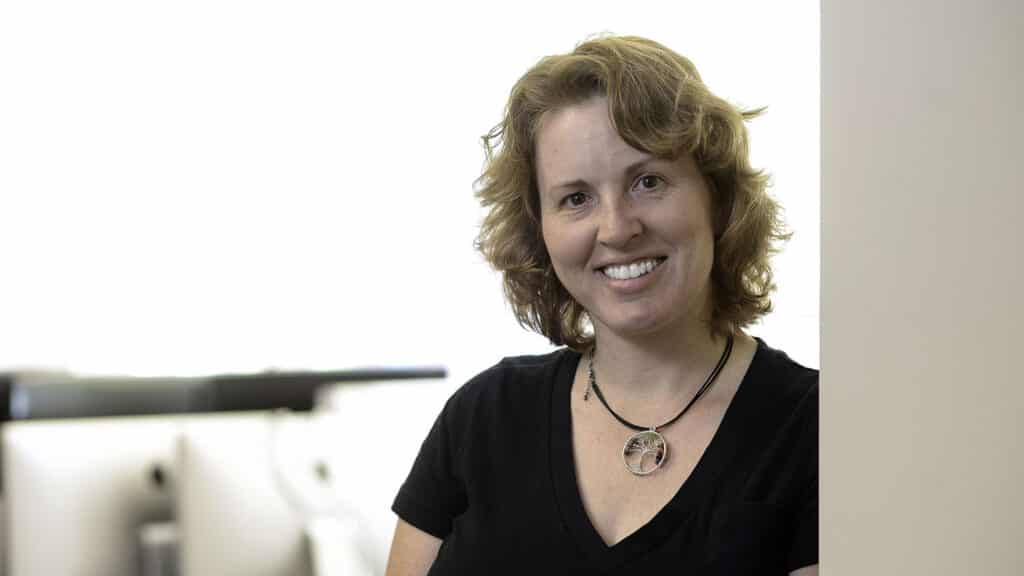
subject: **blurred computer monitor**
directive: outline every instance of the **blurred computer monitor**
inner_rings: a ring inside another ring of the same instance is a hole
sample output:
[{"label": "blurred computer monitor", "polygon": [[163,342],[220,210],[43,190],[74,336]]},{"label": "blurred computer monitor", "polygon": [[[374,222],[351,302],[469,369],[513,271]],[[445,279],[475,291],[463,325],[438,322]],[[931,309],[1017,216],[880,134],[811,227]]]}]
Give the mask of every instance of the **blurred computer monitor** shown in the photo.
[{"label": "blurred computer monitor", "polygon": [[185,576],[272,576],[311,575],[318,556],[316,534],[323,534],[324,517],[342,521],[337,540],[329,543],[335,557],[340,549],[349,574],[378,574],[372,542],[366,542],[358,510],[346,504],[346,498],[358,498],[358,494],[346,494],[344,471],[359,474],[366,473],[358,464],[359,454],[338,453],[332,431],[333,415],[274,412],[261,415],[227,415],[186,424],[180,437],[177,458],[177,511],[181,574]]},{"label": "blurred computer monitor", "polygon": [[8,575],[13,576],[70,575],[138,576],[142,561],[139,542],[140,532],[145,526],[170,522],[173,514],[173,467],[176,439],[183,417],[134,417],[5,423],[2,433]]},{"label": "blurred computer monitor", "polygon": [[[4,422],[1,444],[4,479],[5,554],[11,576],[50,574],[116,576],[139,573],[141,535],[148,534],[161,546],[182,538],[193,544],[179,558],[193,567],[187,574],[278,574],[260,567],[278,566],[308,568],[310,555],[316,562],[316,550],[310,550],[309,533],[330,534],[338,544],[330,546],[330,564],[370,565],[372,573],[382,573],[394,520],[388,506],[439,406],[431,406],[440,380],[433,376],[427,378],[347,383],[330,386],[321,407],[329,412],[271,416],[267,413],[197,414]],[[172,494],[181,486],[176,506],[182,518],[175,518]],[[262,536],[273,535],[270,542],[246,548]],[[358,526],[359,539],[340,535]],[[181,527],[165,523],[180,520],[187,525],[183,536]],[[240,554],[240,571],[230,572]],[[244,558],[258,560],[253,568]],[[323,576],[339,573],[323,570]]]}]

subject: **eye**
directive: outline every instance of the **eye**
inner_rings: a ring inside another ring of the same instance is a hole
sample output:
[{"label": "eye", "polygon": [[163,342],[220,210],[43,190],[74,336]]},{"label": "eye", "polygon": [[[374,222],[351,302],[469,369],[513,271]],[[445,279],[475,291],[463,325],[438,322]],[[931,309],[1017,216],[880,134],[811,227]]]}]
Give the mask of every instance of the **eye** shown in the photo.
[{"label": "eye", "polygon": [[583,206],[587,200],[587,195],[582,192],[575,192],[563,197],[562,204],[571,208],[577,208]]},{"label": "eye", "polygon": [[636,187],[643,191],[648,191],[656,188],[664,181],[661,177],[651,174],[641,176],[637,181]]}]

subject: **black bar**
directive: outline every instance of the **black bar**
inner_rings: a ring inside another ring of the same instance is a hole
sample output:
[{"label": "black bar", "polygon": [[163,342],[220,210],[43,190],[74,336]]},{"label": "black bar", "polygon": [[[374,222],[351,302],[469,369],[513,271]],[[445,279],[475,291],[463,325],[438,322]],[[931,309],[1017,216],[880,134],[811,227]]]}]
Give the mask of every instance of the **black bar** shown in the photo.
[{"label": "black bar", "polygon": [[295,411],[311,411],[316,403],[318,390],[324,386],[355,382],[445,378],[448,370],[440,366],[419,367],[388,367],[330,371],[290,371],[243,374],[229,374],[198,378],[79,378],[69,375],[20,379],[17,373],[0,373],[0,421],[141,415],[148,415],[288,409]]}]

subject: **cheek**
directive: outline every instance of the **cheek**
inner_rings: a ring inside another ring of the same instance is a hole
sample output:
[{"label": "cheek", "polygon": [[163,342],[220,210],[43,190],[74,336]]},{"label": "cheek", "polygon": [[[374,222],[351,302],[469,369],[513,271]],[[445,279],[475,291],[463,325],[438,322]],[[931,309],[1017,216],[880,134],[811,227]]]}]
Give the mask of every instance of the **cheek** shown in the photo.
[{"label": "cheek", "polygon": [[663,222],[663,230],[668,230],[673,238],[673,242],[679,245],[688,247],[694,250],[704,250],[705,245],[713,242],[713,232],[709,221],[693,213],[683,216],[679,216]]},{"label": "cheek", "polygon": [[709,227],[701,225],[696,225],[692,229],[686,240],[687,245],[691,246],[694,272],[697,276],[703,279],[710,275],[714,260],[715,245],[713,232]]},{"label": "cheek", "polygon": [[714,238],[708,222],[704,221],[699,218],[679,217],[670,220],[666,219],[661,222],[662,226],[663,238],[671,245],[680,251],[682,272],[693,278],[707,275],[709,270],[713,263],[714,253]]},{"label": "cheek", "polygon": [[590,256],[589,244],[586,234],[581,230],[554,224],[547,224],[542,227],[542,233],[546,248],[556,271],[573,272],[575,268],[584,267]]}]

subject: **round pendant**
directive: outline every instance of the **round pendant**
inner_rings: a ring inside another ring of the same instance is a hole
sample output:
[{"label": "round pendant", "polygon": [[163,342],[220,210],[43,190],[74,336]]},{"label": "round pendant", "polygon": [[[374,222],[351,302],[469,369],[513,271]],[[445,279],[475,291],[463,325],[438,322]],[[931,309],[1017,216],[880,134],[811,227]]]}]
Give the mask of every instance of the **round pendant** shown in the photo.
[{"label": "round pendant", "polygon": [[652,429],[635,433],[627,439],[623,449],[623,460],[627,469],[635,475],[648,475],[661,467],[667,457],[668,448],[667,443],[661,434]]}]

